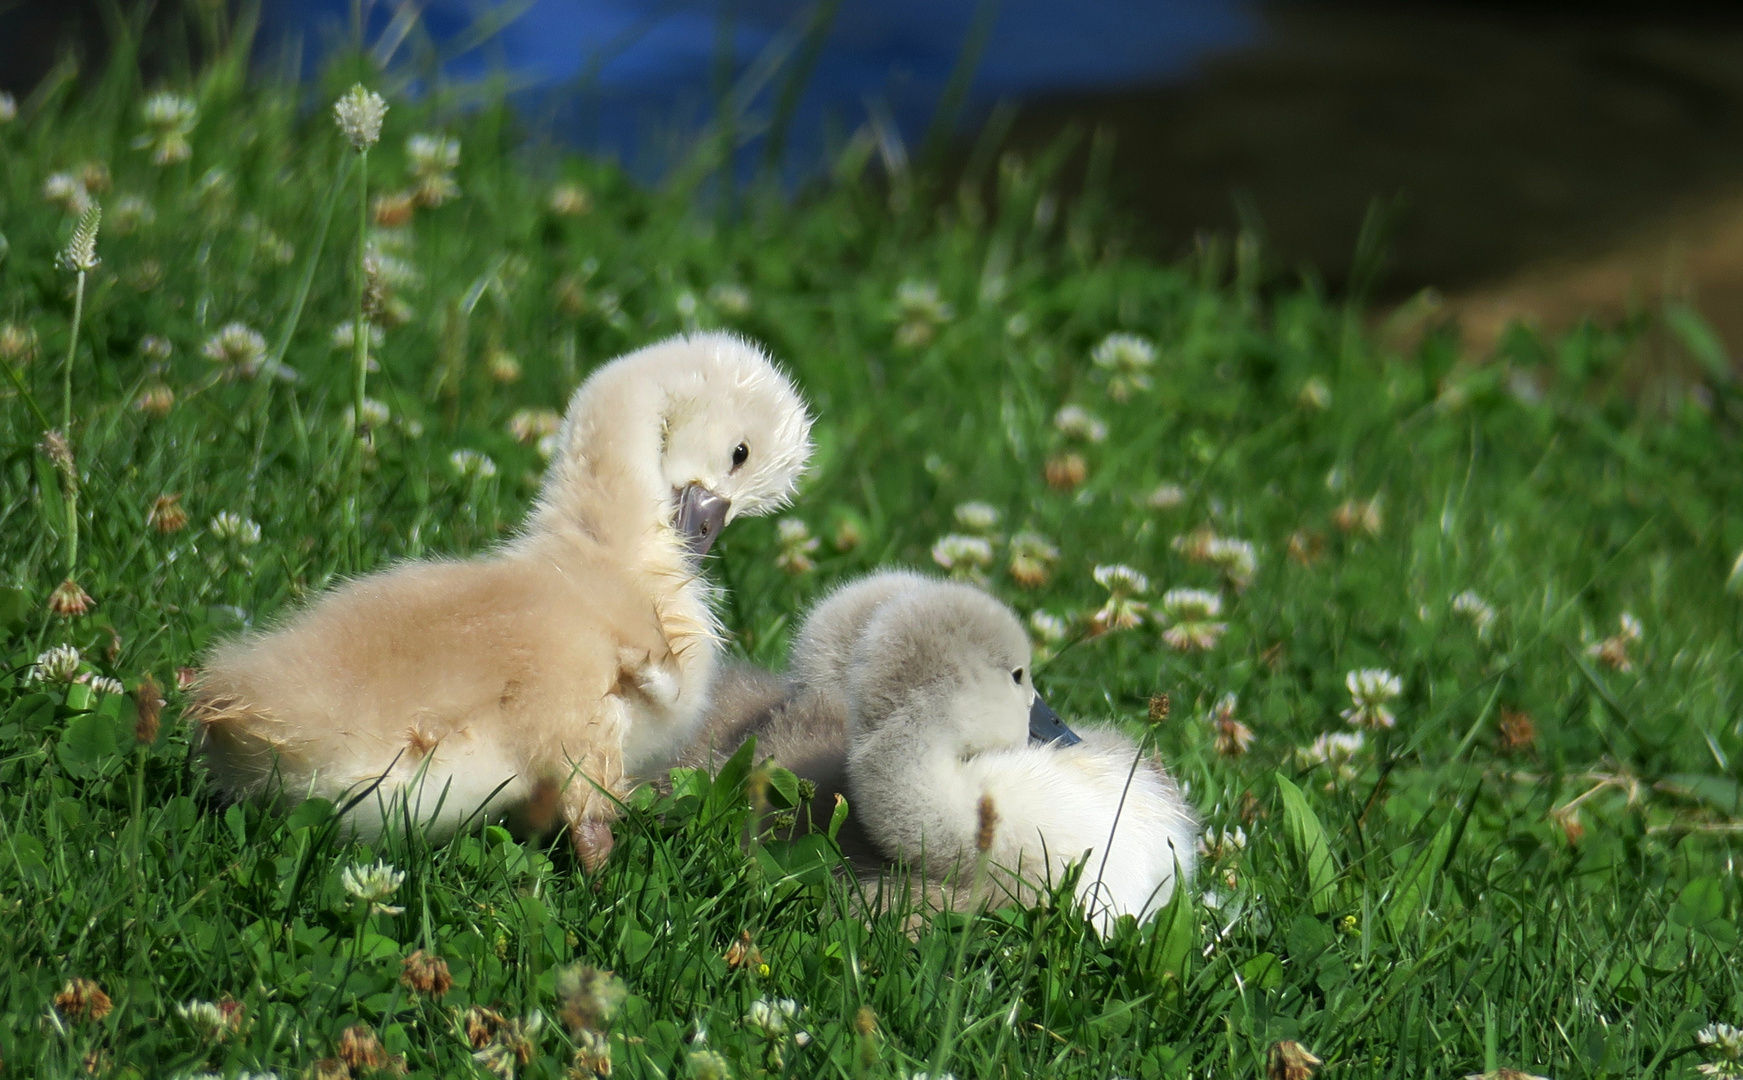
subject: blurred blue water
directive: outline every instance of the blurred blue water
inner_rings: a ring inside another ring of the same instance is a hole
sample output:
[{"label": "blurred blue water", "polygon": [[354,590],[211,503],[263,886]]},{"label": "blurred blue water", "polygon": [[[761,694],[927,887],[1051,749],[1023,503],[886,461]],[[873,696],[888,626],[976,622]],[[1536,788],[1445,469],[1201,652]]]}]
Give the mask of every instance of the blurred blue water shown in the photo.
[{"label": "blurred blue water", "polygon": [[[519,96],[529,113],[551,124],[559,135],[656,172],[669,163],[676,143],[714,113],[726,55],[726,83],[744,86],[760,60],[793,55],[793,45],[814,8],[811,0],[532,0],[530,6],[489,41],[447,61],[443,70],[462,79],[504,69],[523,87]],[[1140,83],[1180,77],[1207,51],[1239,45],[1254,36],[1256,24],[1245,0],[1006,0],[998,4],[966,103],[969,121],[994,101],[1053,91]],[[910,146],[924,133],[976,16],[977,0],[842,0],[791,124],[790,162],[814,158],[829,127],[849,133],[874,112],[885,113]],[[300,38],[311,57],[352,35],[354,0],[265,0],[263,43],[268,49],[287,38]],[[482,12],[504,11],[502,0],[428,0],[418,31],[451,49]],[[769,116],[784,69],[751,97],[746,127]],[[365,37],[374,42],[392,23],[393,7],[377,0],[364,9]]]}]

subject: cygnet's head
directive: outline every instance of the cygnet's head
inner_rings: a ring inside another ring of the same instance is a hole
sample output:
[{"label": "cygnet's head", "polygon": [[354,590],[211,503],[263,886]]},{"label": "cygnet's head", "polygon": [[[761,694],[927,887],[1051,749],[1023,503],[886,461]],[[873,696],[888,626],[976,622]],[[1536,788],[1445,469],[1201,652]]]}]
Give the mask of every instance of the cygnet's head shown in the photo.
[{"label": "cygnet's head", "polygon": [[740,515],[762,515],[791,499],[810,452],[810,416],[789,379],[753,344],[723,332],[677,336],[625,356],[596,371],[573,396],[546,484],[546,502],[561,502],[564,488],[584,484],[594,489],[625,485],[697,555],[707,552],[724,526]]},{"label": "cygnet's head", "polygon": [[986,593],[966,585],[930,582],[897,593],[879,606],[855,646],[847,677],[847,693],[854,738],[870,735],[901,724],[909,735],[962,756],[1018,747],[1028,742],[1073,744],[1080,741],[1037,694],[1032,678],[1029,638],[1010,609]]}]

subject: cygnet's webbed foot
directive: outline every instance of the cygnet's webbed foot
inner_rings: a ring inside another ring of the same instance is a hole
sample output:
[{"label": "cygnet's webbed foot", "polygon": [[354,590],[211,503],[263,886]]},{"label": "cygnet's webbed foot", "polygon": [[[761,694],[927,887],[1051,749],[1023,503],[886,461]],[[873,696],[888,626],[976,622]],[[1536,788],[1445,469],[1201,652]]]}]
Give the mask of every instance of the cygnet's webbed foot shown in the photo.
[{"label": "cygnet's webbed foot", "polygon": [[1068,746],[1080,744],[1082,740],[1049,706],[1038,693],[1034,698],[1029,712],[1029,737],[1031,744]]},{"label": "cygnet's webbed foot", "polygon": [[596,820],[584,820],[571,826],[571,839],[577,856],[586,872],[594,873],[605,863],[614,845],[614,839],[609,823]]}]

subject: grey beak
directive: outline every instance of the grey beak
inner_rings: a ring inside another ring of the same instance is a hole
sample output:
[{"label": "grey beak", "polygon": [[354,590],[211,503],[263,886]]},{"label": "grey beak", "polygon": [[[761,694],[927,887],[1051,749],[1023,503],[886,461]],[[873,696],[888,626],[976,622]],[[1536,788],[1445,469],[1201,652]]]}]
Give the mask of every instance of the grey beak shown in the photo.
[{"label": "grey beak", "polygon": [[700,556],[708,552],[725,523],[730,505],[730,501],[698,483],[692,482],[677,492],[677,508],[673,522],[674,527],[695,555]]},{"label": "grey beak", "polygon": [[1029,737],[1031,744],[1069,746],[1078,744],[1082,741],[1045,702],[1037,693],[1033,701],[1029,716]]}]

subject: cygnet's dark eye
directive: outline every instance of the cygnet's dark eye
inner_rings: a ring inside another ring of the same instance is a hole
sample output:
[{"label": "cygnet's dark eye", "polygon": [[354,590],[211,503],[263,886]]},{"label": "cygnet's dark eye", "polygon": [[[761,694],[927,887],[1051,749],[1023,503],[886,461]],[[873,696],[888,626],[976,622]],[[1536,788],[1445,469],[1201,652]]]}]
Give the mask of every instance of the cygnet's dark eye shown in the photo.
[{"label": "cygnet's dark eye", "polygon": [[749,452],[749,448],[745,443],[741,442],[733,451],[732,460],[732,466],[735,470],[744,464],[748,458]]},{"label": "cygnet's dark eye", "polygon": [[1013,682],[1019,685],[1022,684],[1024,676],[1024,669],[1020,667],[1012,671]]}]

